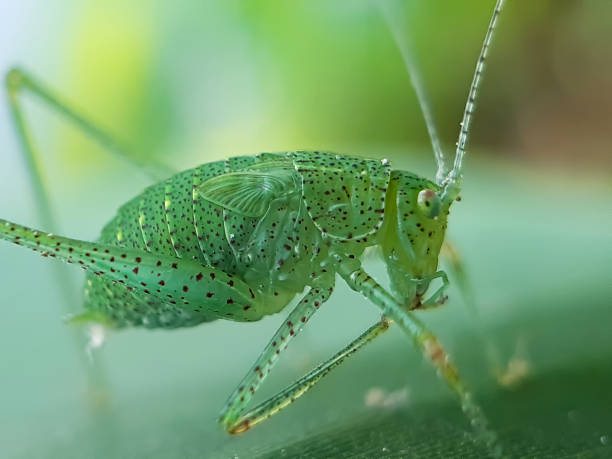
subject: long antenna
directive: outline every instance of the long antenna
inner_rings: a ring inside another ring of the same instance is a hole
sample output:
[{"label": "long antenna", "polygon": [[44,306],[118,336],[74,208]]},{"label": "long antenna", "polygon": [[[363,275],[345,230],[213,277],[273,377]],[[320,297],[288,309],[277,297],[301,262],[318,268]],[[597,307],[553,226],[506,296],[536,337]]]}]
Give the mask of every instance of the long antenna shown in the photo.
[{"label": "long antenna", "polygon": [[505,0],[497,0],[483,44],[480,55],[477,61],[476,67],[465,108],[462,120],[453,167],[444,182],[443,199],[453,200],[457,197],[460,189],[462,163],[464,155],[473,114],[480,84],[485,66],[485,62],[490,45],[491,45],[497,21],[503,7]]},{"label": "long antenna", "polygon": [[397,47],[402,57],[409,76],[409,79],[415,91],[423,115],[434,152],[435,159],[438,167],[435,180],[437,184],[441,184],[448,172],[432,112],[421,76],[415,63],[411,43],[407,40],[403,40],[399,37],[408,37],[407,28],[404,23],[400,23],[401,19],[404,15],[398,14],[393,14],[389,6],[389,2],[379,1],[377,4],[391,32]]}]

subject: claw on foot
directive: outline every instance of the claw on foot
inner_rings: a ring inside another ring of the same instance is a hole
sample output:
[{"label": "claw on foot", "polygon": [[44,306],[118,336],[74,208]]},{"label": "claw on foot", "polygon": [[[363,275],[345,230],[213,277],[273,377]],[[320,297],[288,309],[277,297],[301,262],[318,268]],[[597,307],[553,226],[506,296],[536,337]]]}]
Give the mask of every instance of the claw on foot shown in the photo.
[{"label": "claw on foot", "polygon": [[250,422],[247,418],[247,420],[244,420],[230,429],[228,429],[228,433],[234,435],[243,433],[250,429]]}]

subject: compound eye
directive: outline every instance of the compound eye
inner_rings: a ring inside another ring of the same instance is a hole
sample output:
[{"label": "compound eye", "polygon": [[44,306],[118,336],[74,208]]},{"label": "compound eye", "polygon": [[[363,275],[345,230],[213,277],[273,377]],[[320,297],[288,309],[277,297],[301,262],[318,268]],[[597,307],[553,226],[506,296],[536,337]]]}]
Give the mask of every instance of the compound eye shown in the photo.
[{"label": "compound eye", "polygon": [[429,218],[434,218],[439,215],[441,203],[439,198],[435,191],[429,189],[425,189],[419,192],[417,202],[419,208],[422,213]]}]

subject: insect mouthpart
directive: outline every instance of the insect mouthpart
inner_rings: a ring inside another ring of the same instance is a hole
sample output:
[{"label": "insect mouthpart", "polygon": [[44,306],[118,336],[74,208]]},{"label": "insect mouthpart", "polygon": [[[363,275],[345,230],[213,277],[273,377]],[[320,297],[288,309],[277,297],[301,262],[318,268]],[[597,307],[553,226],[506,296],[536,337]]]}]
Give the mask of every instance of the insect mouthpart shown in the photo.
[{"label": "insect mouthpart", "polygon": [[422,298],[425,294],[429,288],[430,282],[430,278],[425,278],[427,279],[415,279],[412,281],[416,283],[416,296]]}]

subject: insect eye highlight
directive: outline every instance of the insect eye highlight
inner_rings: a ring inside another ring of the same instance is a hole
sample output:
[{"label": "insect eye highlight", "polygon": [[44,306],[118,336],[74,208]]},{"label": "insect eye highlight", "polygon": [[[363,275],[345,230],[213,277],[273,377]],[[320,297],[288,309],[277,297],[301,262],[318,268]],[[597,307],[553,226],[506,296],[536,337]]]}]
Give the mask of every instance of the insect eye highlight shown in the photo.
[{"label": "insect eye highlight", "polygon": [[429,218],[434,218],[438,216],[440,211],[440,205],[441,207],[440,199],[436,193],[436,192],[430,189],[425,189],[419,192],[417,202],[419,208],[422,213]]}]

